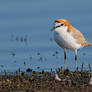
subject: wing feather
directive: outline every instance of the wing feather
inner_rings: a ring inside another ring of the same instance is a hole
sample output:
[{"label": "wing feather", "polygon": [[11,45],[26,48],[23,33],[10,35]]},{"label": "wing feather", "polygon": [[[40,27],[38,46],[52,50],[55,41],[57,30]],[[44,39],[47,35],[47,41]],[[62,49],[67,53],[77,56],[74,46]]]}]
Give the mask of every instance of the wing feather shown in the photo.
[{"label": "wing feather", "polygon": [[70,29],[70,32],[75,39],[76,39],[77,43],[82,44],[80,45],[87,46],[88,44],[88,43],[85,39],[83,35],[80,31],[73,27]]}]

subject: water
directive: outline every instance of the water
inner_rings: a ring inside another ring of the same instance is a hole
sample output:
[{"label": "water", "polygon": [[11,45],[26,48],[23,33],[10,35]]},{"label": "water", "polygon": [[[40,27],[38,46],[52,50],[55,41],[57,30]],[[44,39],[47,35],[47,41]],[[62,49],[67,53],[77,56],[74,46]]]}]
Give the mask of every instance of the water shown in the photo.
[{"label": "water", "polygon": [[[53,27],[53,24],[54,20],[60,18],[64,18],[68,20],[71,24],[82,32],[86,39],[90,42],[92,42],[92,36],[91,38],[92,30],[92,9],[92,1],[90,0],[75,0],[48,0],[14,0],[16,1],[10,0],[4,0],[0,1],[0,71],[6,69],[9,71],[14,71],[19,69],[20,68],[21,70],[25,70],[29,67],[35,70],[45,69],[46,70],[55,69],[59,67],[63,67],[64,65],[63,54],[63,50],[57,45],[53,39],[53,34],[54,33],[49,30]],[[83,62],[85,69],[88,69],[88,66],[89,62],[92,66],[92,47],[88,47],[81,49],[78,53],[78,64],[79,68]],[[74,56],[74,52],[70,51],[67,51],[67,65],[71,70],[75,68]],[[58,52],[57,54],[55,53]]]}]

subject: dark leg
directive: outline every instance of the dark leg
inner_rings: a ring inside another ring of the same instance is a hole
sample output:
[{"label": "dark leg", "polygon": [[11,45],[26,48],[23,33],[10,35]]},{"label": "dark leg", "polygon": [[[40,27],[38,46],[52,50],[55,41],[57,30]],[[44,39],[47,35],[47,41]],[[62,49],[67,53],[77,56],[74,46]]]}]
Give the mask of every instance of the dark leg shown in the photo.
[{"label": "dark leg", "polygon": [[75,50],[75,58],[76,70],[78,68],[77,63],[77,50]]},{"label": "dark leg", "polygon": [[66,69],[66,49],[64,49],[64,69]]}]

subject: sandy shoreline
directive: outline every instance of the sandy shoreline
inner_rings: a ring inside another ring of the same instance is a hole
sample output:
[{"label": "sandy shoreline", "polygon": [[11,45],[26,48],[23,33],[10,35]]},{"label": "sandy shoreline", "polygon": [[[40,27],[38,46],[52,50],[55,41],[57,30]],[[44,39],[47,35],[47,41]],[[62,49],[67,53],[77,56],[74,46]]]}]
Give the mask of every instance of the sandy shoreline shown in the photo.
[{"label": "sandy shoreline", "polygon": [[31,73],[31,75],[26,72],[22,72],[21,74],[17,74],[17,73],[13,75],[12,75],[5,73],[5,75],[0,75],[0,92],[91,92],[92,90],[92,85],[89,85],[90,79],[92,75],[92,74],[86,71],[82,71],[80,72],[78,71],[74,72],[70,72],[68,69],[64,70],[58,69],[57,72],[58,75],[61,80],[62,81],[59,81],[55,79],[55,75],[53,71],[49,72],[44,71],[40,72],[34,71]]}]

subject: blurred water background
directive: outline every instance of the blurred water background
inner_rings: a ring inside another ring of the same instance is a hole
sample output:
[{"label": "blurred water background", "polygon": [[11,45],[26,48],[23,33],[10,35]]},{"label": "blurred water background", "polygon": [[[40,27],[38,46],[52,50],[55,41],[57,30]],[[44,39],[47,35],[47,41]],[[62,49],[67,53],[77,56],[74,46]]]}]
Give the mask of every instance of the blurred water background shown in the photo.
[{"label": "blurred water background", "polygon": [[[0,3],[0,69],[1,73],[5,68],[8,71],[15,71],[19,69],[24,71],[28,68],[30,68],[34,70],[42,70],[42,69],[46,70],[55,69],[59,67],[64,67],[63,51],[55,42],[53,39],[53,34],[54,33],[49,30],[53,27],[53,23],[55,19],[62,18],[67,19],[71,24],[82,32],[86,39],[90,42],[92,42],[92,0],[1,0]],[[78,65],[80,68],[82,64],[84,64],[84,68],[87,69],[89,68],[88,64],[92,65],[92,47],[86,47],[84,48],[79,50],[78,55]],[[67,66],[69,69],[74,70],[75,68],[74,56],[74,52],[72,51],[67,51]]]}]

